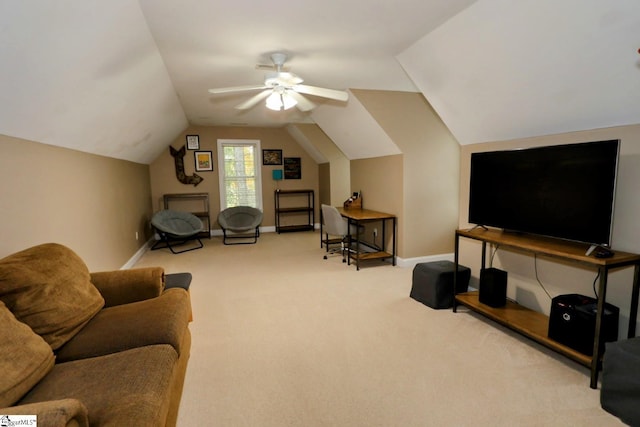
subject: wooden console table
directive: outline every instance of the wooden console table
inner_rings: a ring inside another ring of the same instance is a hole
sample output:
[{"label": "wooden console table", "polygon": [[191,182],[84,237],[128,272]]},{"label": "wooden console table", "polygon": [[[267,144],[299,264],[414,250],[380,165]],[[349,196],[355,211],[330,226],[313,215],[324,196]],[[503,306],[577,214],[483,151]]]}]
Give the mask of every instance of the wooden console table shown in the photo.
[{"label": "wooden console table", "polygon": [[549,318],[543,314],[528,309],[516,303],[508,301],[505,307],[494,308],[479,302],[478,292],[468,292],[455,295],[453,307],[455,313],[457,304],[461,304],[561,354],[585,366],[590,367],[591,373],[590,387],[596,389],[602,353],[599,346],[602,317],[606,296],[608,272],[613,269],[634,266],[634,271],[629,318],[628,337],[635,337],[639,291],[640,255],[617,251],[611,258],[599,258],[584,255],[589,245],[556,239],[501,231],[493,229],[476,228],[469,230],[456,230],[455,241],[453,287],[455,293],[459,258],[459,241],[461,237],[482,241],[482,253],[481,268],[485,268],[487,243],[521,252],[538,255],[567,262],[581,265],[599,272],[598,300],[593,348],[593,356],[584,355],[548,337]]}]

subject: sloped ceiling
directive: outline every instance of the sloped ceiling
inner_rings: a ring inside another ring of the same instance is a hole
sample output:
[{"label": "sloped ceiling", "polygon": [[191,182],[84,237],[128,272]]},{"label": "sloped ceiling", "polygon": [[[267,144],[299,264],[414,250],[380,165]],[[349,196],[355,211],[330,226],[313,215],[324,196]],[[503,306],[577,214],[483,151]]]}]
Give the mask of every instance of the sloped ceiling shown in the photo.
[{"label": "sloped ceiling", "polygon": [[399,56],[399,61],[461,144],[478,143],[640,123],[640,2],[632,0],[517,0],[480,0],[422,38]]},{"label": "sloped ceiling", "polygon": [[[345,90],[355,88],[408,91],[418,91],[394,57],[419,39],[476,0],[404,0],[397,2],[372,2],[368,0],[338,0],[308,1],[274,0],[265,1],[245,0],[180,0],[140,0],[143,12],[170,74],[190,123],[201,125],[220,125],[281,126],[287,123],[314,122],[309,113],[303,113],[295,108],[282,112],[274,112],[261,106],[240,112],[232,108],[257,93],[246,92],[230,95],[211,95],[206,92],[210,88],[263,84],[267,71],[256,69],[256,64],[272,64],[269,54],[280,51],[289,55],[285,66],[304,79],[305,84]],[[313,102],[324,103],[322,98],[312,97]]]},{"label": "sloped ceiling", "polygon": [[259,107],[243,113],[234,109],[246,96],[215,97],[206,92],[208,88],[262,83],[265,71],[255,70],[255,64],[268,62],[270,52],[281,51],[289,54],[288,66],[308,84],[340,89],[361,88],[416,91],[416,87],[395,58],[398,53],[466,7],[475,0],[410,0],[373,4],[368,0],[307,2],[236,0],[111,0],[102,2],[27,0],[5,0],[0,6],[0,133],[35,141],[148,164],[190,124],[199,125],[283,126],[289,123],[312,123],[311,114],[294,110],[278,114]]},{"label": "sloped ceiling", "polygon": [[137,2],[128,0],[111,0],[103,2],[59,1],[0,1],[0,133],[29,140],[142,163],[150,163],[188,124],[166,69]]},{"label": "sloped ceiling", "polygon": [[[321,107],[310,113],[273,114],[260,106],[242,114],[232,108],[246,96],[215,97],[207,93],[208,88],[261,83],[264,75],[254,64],[268,62],[269,53],[281,50],[291,55],[287,65],[308,84],[343,89],[421,91],[462,144],[636,123],[640,122],[640,70],[639,59],[640,2],[633,0],[408,0],[372,3],[368,0],[326,0],[322,2],[187,0],[113,0],[104,2],[27,0],[7,0],[0,3],[0,134],[148,164],[189,125],[282,126],[289,123],[322,123],[323,131],[356,159],[377,153],[364,154],[355,144],[365,139],[367,130],[356,130],[361,105],[339,106],[314,99]],[[381,135],[379,151],[384,154],[397,149]]]},{"label": "sloped ceiling", "polygon": [[321,105],[313,111],[313,117],[315,121],[345,155],[349,160],[385,156],[390,155],[401,154],[401,151],[354,95],[350,93],[350,101],[347,105],[329,104]]}]

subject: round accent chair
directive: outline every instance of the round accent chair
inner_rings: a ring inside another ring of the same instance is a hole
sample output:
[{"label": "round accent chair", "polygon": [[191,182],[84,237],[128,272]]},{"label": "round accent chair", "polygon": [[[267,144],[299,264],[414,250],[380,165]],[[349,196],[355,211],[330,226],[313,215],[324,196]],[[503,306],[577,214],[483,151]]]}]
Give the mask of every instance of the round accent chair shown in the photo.
[{"label": "round accent chair", "polygon": [[[154,214],[150,222],[157,232],[160,238],[150,249],[153,250],[165,248],[169,248],[172,253],[176,254],[204,247],[200,238],[200,234],[203,230],[203,223],[198,217],[190,213],[165,209]],[[197,245],[181,250],[175,250],[175,247],[183,245],[192,240],[197,241]]]},{"label": "round accent chair", "polygon": [[[259,227],[263,219],[263,212],[256,208],[248,206],[237,206],[225,209],[220,212],[218,216],[218,222],[223,232],[223,242],[225,245],[238,244],[255,244],[259,236]],[[235,243],[227,242],[234,239],[243,239]]]}]

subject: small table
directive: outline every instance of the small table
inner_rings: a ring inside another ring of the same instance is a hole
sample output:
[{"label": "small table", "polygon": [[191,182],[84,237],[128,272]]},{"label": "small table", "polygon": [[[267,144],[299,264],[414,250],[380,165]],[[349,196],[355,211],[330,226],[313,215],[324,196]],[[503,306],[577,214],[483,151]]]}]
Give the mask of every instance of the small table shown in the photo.
[{"label": "small table", "polygon": [[[350,225],[354,225],[356,229],[355,244],[355,252],[349,250],[347,259],[349,266],[353,258],[358,271],[360,266],[360,262],[364,260],[381,259],[391,258],[393,267],[396,265],[396,233],[397,221],[396,216],[392,214],[365,209],[355,208],[346,209],[339,206],[338,210],[343,217],[347,219]],[[382,223],[381,246],[376,246],[366,245],[376,250],[372,252],[360,253],[360,227],[363,223],[381,221]],[[392,223],[391,229],[392,237],[392,251],[388,252],[386,246],[386,224],[388,220]]]}]

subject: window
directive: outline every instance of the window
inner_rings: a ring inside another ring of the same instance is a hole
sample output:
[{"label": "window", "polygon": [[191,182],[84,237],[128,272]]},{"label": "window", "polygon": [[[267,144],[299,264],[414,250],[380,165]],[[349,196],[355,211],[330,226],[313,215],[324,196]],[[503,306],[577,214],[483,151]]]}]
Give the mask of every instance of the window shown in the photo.
[{"label": "window", "polygon": [[262,210],[262,195],[260,158],[260,140],[236,140],[218,139],[218,159],[220,175],[220,200],[221,210],[236,206],[251,206]]}]

